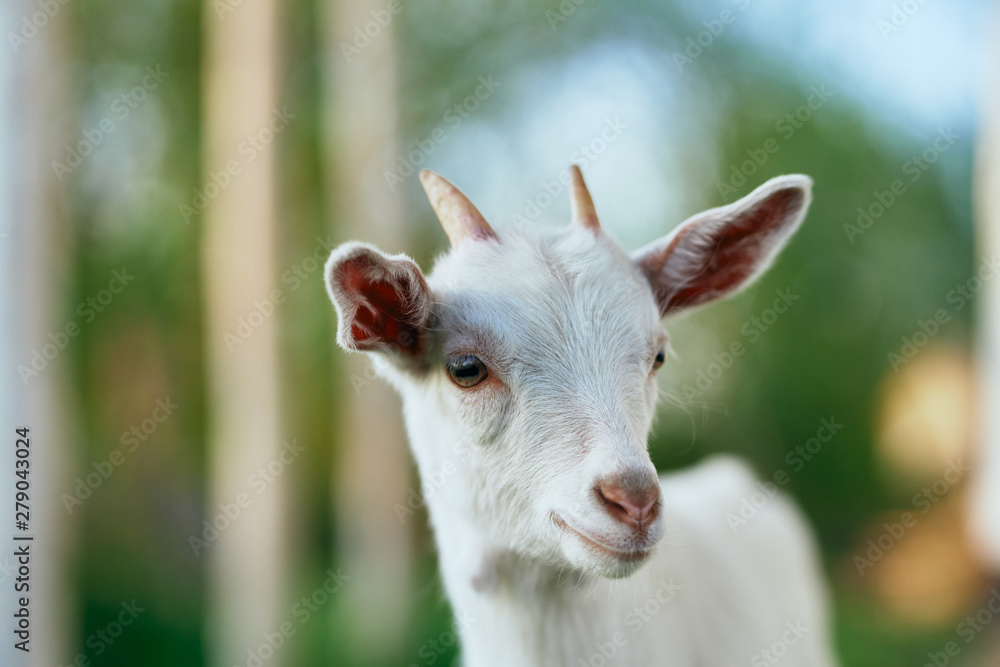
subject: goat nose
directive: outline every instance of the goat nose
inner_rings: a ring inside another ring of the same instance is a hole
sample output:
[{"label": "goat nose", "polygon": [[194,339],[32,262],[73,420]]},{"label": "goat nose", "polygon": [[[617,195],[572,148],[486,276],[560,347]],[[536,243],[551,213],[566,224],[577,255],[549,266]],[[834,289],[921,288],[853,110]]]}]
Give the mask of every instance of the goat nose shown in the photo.
[{"label": "goat nose", "polygon": [[641,484],[624,484],[614,481],[599,482],[595,490],[609,512],[614,518],[638,528],[651,522],[657,516],[659,504],[660,490],[658,482]]}]

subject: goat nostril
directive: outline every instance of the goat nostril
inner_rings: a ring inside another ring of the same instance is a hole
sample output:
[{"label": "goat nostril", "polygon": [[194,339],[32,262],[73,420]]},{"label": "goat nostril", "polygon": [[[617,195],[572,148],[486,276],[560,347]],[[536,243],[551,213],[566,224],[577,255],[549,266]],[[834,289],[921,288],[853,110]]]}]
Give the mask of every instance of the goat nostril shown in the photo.
[{"label": "goat nostril", "polygon": [[643,522],[655,518],[657,512],[659,496],[659,485],[639,489],[629,488],[607,483],[597,485],[596,490],[599,496],[605,503],[613,516],[628,523],[639,525]]}]

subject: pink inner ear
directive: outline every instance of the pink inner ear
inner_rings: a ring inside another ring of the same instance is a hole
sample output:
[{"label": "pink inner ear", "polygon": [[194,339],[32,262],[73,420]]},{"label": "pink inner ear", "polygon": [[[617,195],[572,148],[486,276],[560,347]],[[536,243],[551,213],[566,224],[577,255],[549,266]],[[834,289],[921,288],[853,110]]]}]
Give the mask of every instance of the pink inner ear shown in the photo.
[{"label": "pink inner ear", "polygon": [[[702,265],[686,284],[678,287],[671,293],[666,310],[701,303],[717,295],[724,294],[736,288],[753,274],[773,235],[790,219],[795,210],[801,206],[804,196],[802,190],[790,188],[772,194],[751,211],[723,226],[710,240],[710,247],[701,251],[706,255]],[[691,228],[678,235],[667,252],[668,256],[679,245],[684,243],[688,234],[698,234],[697,228]]]},{"label": "pink inner ear", "polygon": [[382,346],[395,347],[406,353],[414,356],[419,353],[420,341],[416,307],[407,301],[408,296],[415,293],[409,277],[401,278],[401,284],[397,285],[376,278],[371,274],[379,272],[379,268],[373,266],[361,256],[352,261],[345,262],[341,269],[341,283],[346,291],[357,296],[358,303],[351,326],[351,335],[359,349],[372,349]]}]

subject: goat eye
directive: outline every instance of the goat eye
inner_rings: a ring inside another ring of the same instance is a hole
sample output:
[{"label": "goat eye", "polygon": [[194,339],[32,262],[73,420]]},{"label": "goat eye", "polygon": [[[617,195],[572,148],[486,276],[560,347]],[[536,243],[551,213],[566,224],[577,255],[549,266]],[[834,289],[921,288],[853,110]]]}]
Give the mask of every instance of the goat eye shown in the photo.
[{"label": "goat eye", "polygon": [[463,388],[471,388],[483,382],[488,376],[488,372],[484,363],[479,359],[472,355],[460,355],[452,358],[446,365],[447,370],[453,382]]},{"label": "goat eye", "polygon": [[664,349],[661,348],[657,353],[654,359],[653,368],[652,366],[653,372],[657,370],[664,364],[665,360],[665,354]]}]

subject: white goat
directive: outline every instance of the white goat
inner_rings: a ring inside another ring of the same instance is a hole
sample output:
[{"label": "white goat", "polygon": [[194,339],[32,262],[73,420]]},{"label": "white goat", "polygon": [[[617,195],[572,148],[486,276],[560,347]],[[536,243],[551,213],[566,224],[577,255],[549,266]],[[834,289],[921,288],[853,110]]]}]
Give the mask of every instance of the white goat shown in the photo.
[{"label": "white goat", "polygon": [[422,480],[446,478],[427,499],[446,589],[462,628],[463,657],[468,667],[599,667],[603,665],[706,667],[782,665],[820,667],[834,664],[828,638],[824,591],[809,531],[793,506],[779,495],[735,534],[725,518],[759,487],[748,467],[732,458],[714,458],[689,471],[658,478],[646,447],[657,398],[656,372],[664,362],[667,337],[660,318],[734,293],[760,275],[798,226],[810,202],[811,179],[798,175],[775,178],[739,202],[696,215],[669,235],[628,256],[601,228],[580,172],[572,168],[574,225],[558,230],[511,229],[495,232],[466,197],[441,176],[425,170],[420,179],[452,245],[426,278],[413,260],[352,241],[333,251],[324,271],[339,321],[338,342],[347,350],[380,355],[376,367],[401,392],[409,436]]}]

